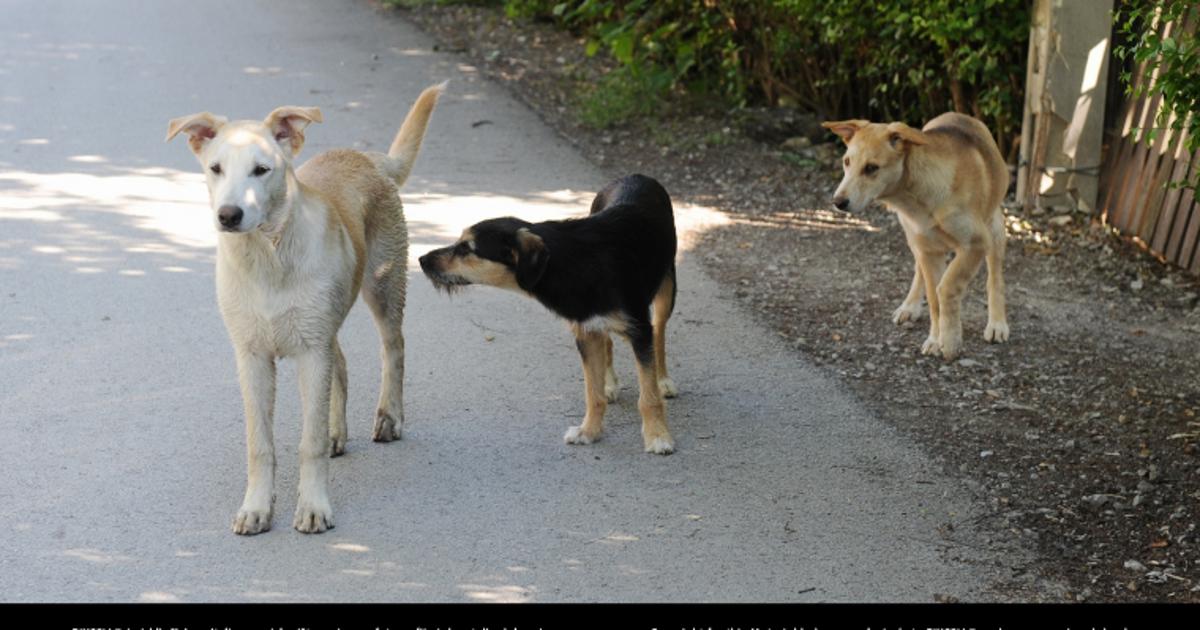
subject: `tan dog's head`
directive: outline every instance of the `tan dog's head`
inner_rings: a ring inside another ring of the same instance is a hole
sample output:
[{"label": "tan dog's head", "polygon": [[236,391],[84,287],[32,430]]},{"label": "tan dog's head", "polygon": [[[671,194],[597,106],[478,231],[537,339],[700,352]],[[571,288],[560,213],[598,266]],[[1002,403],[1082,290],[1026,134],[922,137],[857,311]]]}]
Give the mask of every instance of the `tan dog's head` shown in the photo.
[{"label": "tan dog's head", "polygon": [[532,293],[545,272],[550,254],[543,239],[529,229],[532,224],[515,218],[506,217],[483,221],[466,229],[455,244],[429,252],[419,259],[422,269],[437,288],[450,291],[472,284],[487,285]]},{"label": "tan dog's head", "polygon": [[926,144],[928,140],[922,132],[900,122],[884,124],[860,120],[834,121],[821,124],[841,137],[848,147],[843,159],[844,176],[834,195],[833,203],[838,209],[860,212],[873,202],[894,192],[905,175],[905,158],[914,146]]},{"label": "tan dog's head", "polygon": [[291,176],[292,160],[304,144],[303,130],[309,123],[323,121],[318,108],[280,107],[272,112],[262,121],[228,121],[224,118],[205,112],[170,120],[166,141],[182,132],[189,136],[189,145],[204,169],[216,228],[222,232],[243,233],[279,224]]}]

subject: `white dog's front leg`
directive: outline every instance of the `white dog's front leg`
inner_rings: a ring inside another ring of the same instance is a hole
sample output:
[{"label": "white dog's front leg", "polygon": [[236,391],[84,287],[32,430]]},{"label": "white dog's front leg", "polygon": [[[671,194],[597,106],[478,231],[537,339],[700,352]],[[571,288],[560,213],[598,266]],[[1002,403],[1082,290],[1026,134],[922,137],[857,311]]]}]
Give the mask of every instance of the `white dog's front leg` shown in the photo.
[{"label": "white dog's front leg", "polygon": [[299,495],[293,526],[298,530],[307,533],[321,533],[333,527],[332,511],[328,495],[328,474],[330,391],[333,366],[332,348],[322,348],[297,356],[298,372],[303,411],[303,420],[301,442],[299,450],[300,468]]},{"label": "white dog's front leg", "polygon": [[237,364],[245,411],[247,459],[247,485],[243,502],[237,514],[233,527],[235,533],[245,535],[259,534],[270,529],[274,497],[273,487],[275,467],[275,458],[273,440],[273,408],[276,376],[274,358],[237,349]]}]

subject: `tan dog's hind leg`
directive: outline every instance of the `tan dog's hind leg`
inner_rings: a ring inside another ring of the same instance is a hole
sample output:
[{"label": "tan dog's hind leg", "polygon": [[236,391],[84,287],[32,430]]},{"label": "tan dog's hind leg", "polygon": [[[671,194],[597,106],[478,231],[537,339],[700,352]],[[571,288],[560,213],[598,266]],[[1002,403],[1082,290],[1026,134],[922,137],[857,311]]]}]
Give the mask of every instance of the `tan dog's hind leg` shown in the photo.
[{"label": "tan dog's hind leg", "polygon": [[918,263],[924,283],[929,310],[930,325],[929,334],[921,349],[922,354],[935,354],[941,352],[940,341],[940,304],[937,289],[946,267],[946,258],[944,254],[931,254],[917,251]]},{"label": "tan dog's hind leg", "polygon": [[274,360],[269,356],[257,355],[242,349],[235,348],[239,379],[242,391],[245,410],[247,461],[247,485],[243,502],[233,523],[233,532],[243,535],[252,535],[270,530],[274,498],[273,484],[275,469],[275,457],[273,439],[273,415],[275,394],[276,372]]},{"label": "tan dog's hind leg", "polygon": [[299,452],[300,466],[299,495],[293,523],[294,528],[305,533],[320,533],[333,528],[332,511],[328,495],[328,455],[330,451],[329,428],[330,397],[334,359],[332,348],[314,348],[296,357],[303,412],[302,431]]},{"label": "tan dog's hind leg", "polygon": [[600,437],[603,429],[603,419],[608,404],[604,389],[606,357],[610,355],[606,350],[606,339],[611,344],[607,333],[576,330],[576,345],[579,351],[583,368],[585,389],[586,410],[582,425],[570,427],[564,435],[564,441],[569,444],[583,445],[597,441]]},{"label": "tan dog's hind leg", "polygon": [[[908,321],[914,321],[920,318],[921,312],[921,300],[923,296],[923,279],[919,262],[914,261],[914,273],[909,292],[901,304],[894,312],[892,318],[893,323],[898,325]],[[914,258],[919,254],[914,251]]]},{"label": "tan dog's hind leg", "polygon": [[1001,222],[998,236],[993,229],[993,242],[986,256],[987,272],[988,322],[984,332],[984,339],[990,343],[1002,343],[1008,341],[1010,333],[1006,317],[1005,286],[1003,275],[1003,264],[1005,252],[1006,236]]},{"label": "tan dog's hind leg", "polygon": [[965,291],[970,281],[977,273],[984,256],[984,251],[982,245],[959,250],[947,269],[937,289],[939,307],[940,349],[945,360],[951,360],[957,357],[962,345],[961,303]]},{"label": "tan dog's hind leg", "polygon": [[653,336],[655,359],[656,379],[661,395],[667,398],[675,398],[679,391],[668,373],[665,347],[666,327],[671,313],[674,288],[674,281],[669,276],[656,295],[652,305],[652,314]]},{"label": "tan dog's hind leg", "polygon": [[604,381],[604,391],[605,397],[608,403],[613,403],[617,401],[620,388],[613,364],[613,343],[610,335],[605,335],[605,347],[606,365]]},{"label": "tan dog's hind leg", "polygon": [[348,434],[346,415],[347,387],[348,383],[346,361],[339,344],[335,338],[333,345],[333,356],[334,360],[330,398],[330,420],[329,424],[330,446],[330,457],[336,457],[345,453]]}]

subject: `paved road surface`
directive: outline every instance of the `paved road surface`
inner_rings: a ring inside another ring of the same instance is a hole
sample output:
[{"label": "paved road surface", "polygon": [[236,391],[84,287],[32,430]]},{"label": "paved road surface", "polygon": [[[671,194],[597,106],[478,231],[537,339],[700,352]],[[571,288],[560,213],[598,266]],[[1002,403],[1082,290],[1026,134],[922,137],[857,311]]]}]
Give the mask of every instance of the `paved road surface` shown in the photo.
[{"label": "paved road surface", "polygon": [[[668,407],[679,451],[667,458],[641,451],[631,354],[622,347],[617,362],[627,390],[609,412],[607,437],[591,447],[569,447],[560,437],[583,413],[581,372],[567,328],[529,299],[487,288],[449,298],[435,293],[412,264],[408,312],[407,439],[387,446],[368,441],[378,379],[378,342],[366,308],[357,306],[340,335],[350,366],[350,452],[331,466],[336,529],[316,537],[289,528],[295,497],[299,421],[294,366],[282,368],[276,422],[279,468],[275,528],[261,537],[239,538],[229,529],[244,487],[243,428],[232,353],[215,306],[213,275],[215,247],[199,168],[182,140],[163,144],[167,119],[204,109],[237,118],[261,117],[280,104],[318,105],[327,121],[310,129],[304,155],[341,145],[384,149],[420,87],[452,78],[405,193],[415,257],[483,217],[514,213],[533,219],[581,214],[605,177],[501,89],[481,79],[461,58],[432,53],[432,42],[396,16],[379,14],[366,1],[132,1],[84,3],[9,0],[0,26],[0,504],[7,534],[0,538],[0,593],[10,601],[931,601],[936,592],[974,599],[996,577],[993,556],[970,547],[972,507],[956,485],[935,473],[926,455],[874,419],[833,382],[741,313],[683,251],[678,306],[669,337],[671,367],[683,394]],[[681,223],[704,223],[703,209],[680,209]],[[955,522],[956,540],[942,539],[936,528]]]}]

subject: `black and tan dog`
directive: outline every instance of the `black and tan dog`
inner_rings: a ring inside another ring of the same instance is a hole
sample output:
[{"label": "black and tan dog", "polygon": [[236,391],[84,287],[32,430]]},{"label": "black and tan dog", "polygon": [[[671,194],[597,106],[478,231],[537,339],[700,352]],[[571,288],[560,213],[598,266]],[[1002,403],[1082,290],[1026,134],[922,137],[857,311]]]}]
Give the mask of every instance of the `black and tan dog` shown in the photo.
[{"label": "black and tan dog", "polygon": [[588,218],[531,223],[510,217],[490,219],[467,228],[455,245],[435,250],[420,258],[421,267],[437,288],[450,290],[477,283],[514,290],[531,296],[570,323],[583,364],[587,410],[581,426],[569,428],[563,439],[569,444],[587,444],[600,439],[607,403],[616,399],[617,385],[612,365],[612,332],[629,339],[637,361],[645,451],[660,454],[671,454],[675,448],[667,426],[663,397],[674,397],[677,391],[667,372],[665,353],[665,328],[675,303],[676,289],[674,259],[677,243],[672,206],[666,190],[653,178],[633,174],[610,183],[595,197]]}]

